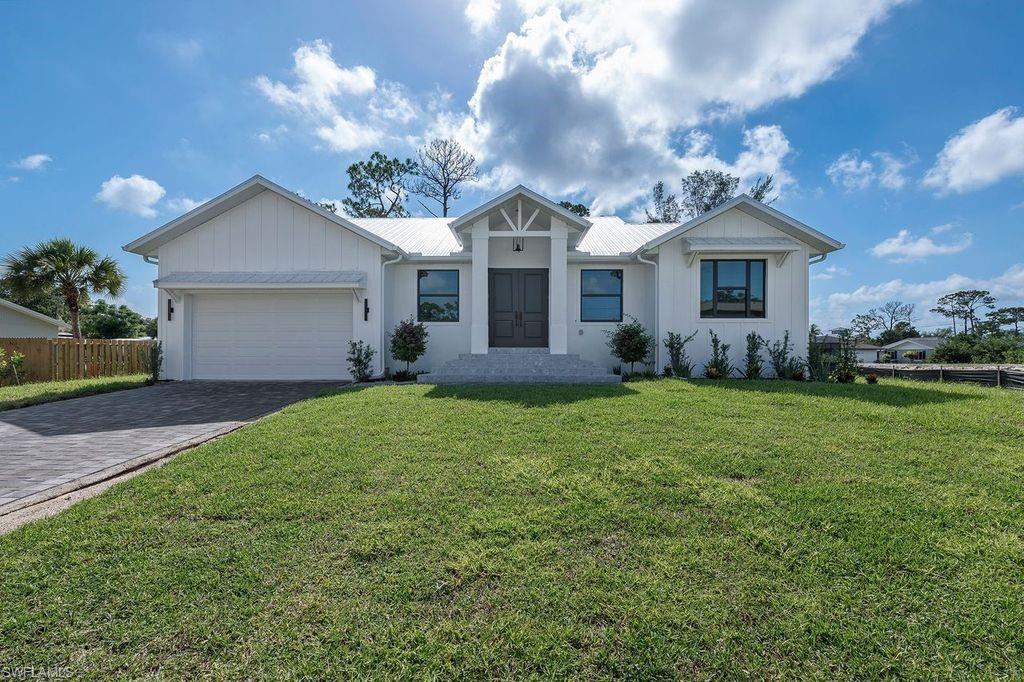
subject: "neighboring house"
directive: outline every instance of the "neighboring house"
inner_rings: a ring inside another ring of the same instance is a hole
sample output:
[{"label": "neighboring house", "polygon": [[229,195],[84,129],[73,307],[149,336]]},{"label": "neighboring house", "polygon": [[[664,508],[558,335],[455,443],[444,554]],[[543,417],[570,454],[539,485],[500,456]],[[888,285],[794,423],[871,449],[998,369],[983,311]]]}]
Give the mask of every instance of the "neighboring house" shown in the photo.
[{"label": "neighboring house", "polygon": [[[855,339],[854,352],[858,363],[872,363],[878,361],[878,354],[880,347],[862,339]],[[833,330],[828,334],[815,336],[815,342],[821,344],[824,353],[832,355],[838,354],[841,346],[841,338],[838,333],[841,330]]]},{"label": "neighboring house", "polygon": [[164,375],[171,379],[347,379],[348,340],[363,341],[376,349],[375,372],[400,365],[386,353],[388,333],[400,319],[415,317],[429,328],[428,351],[413,370],[450,371],[452,363],[470,362],[499,347],[534,348],[556,372],[575,363],[573,354],[606,370],[618,364],[608,350],[606,333],[624,318],[635,317],[658,338],[654,367],[660,368],[668,361],[662,341],[668,332],[700,333],[686,349],[700,369],[708,357],[709,328],[731,344],[733,359],[739,362],[746,334],[753,329],[771,341],[790,331],[797,355],[805,356],[808,321],[808,267],[844,244],[744,195],[684,224],[629,224],[617,217],[582,218],[521,185],[456,218],[352,219],[326,211],[258,175],[124,247],[158,266],[159,337],[164,345]]},{"label": "neighboring house", "polygon": [[888,362],[900,363],[923,362],[930,360],[934,354],[935,350],[944,339],[940,337],[919,337],[904,339],[881,347],[879,354],[882,359],[888,358]]},{"label": "neighboring house", "polygon": [[881,347],[865,341],[858,341],[854,348],[858,363],[878,363]]},{"label": "neighboring house", "polygon": [[57,338],[60,329],[66,325],[61,321],[4,299],[0,299],[0,338]]}]

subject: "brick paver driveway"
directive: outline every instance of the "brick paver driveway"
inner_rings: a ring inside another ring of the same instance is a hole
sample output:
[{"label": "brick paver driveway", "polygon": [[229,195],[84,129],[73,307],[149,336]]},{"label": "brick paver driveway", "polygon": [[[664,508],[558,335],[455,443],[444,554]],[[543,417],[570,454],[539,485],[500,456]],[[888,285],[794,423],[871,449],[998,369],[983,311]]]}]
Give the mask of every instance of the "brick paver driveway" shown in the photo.
[{"label": "brick paver driveway", "polygon": [[332,388],[335,384],[316,382],[204,382],[166,384],[62,401],[0,412],[0,510],[28,502],[27,498],[45,497],[45,491],[66,489],[67,484],[83,479],[102,478],[105,470],[115,471],[131,461],[225,431],[294,402]]}]

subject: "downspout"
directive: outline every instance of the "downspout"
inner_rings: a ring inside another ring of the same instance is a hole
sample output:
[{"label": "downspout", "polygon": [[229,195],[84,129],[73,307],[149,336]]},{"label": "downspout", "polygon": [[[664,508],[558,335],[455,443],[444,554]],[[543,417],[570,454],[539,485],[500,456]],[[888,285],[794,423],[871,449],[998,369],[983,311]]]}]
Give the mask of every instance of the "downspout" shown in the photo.
[{"label": "downspout", "polygon": [[151,256],[147,255],[143,255],[143,259],[146,263],[151,264],[158,265],[158,257]]},{"label": "downspout", "polygon": [[403,254],[399,253],[395,258],[383,261],[381,267],[381,281],[380,285],[381,299],[378,303],[379,311],[379,329],[381,369],[381,375],[383,378],[385,371],[385,362],[384,339],[385,335],[384,328],[384,311],[385,271],[387,266],[397,263],[403,259]]},{"label": "downspout", "polygon": [[659,322],[659,294],[660,284],[658,276],[658,262],[646,259],[638,252],[636,258],[638,262],[654,267],[654,325],[656,341],[655,348],[655,355],[654,370],[657,374],[660,366],[659,361],[661,342],[658,338],[660,333]]}]

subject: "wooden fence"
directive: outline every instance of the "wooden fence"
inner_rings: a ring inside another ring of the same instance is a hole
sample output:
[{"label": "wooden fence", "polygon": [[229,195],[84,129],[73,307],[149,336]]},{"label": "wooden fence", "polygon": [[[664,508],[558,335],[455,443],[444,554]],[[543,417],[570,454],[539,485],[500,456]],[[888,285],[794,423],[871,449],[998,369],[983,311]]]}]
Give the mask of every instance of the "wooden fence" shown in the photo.
[{"label": "wooden fence", "polygon": [[990,386],[1024,390],[1024,366],[1016,365],[949,365],[915,364],[870,363],[859,365],[860,374],[873,373],[881,377],[902,378],[923,381],[944,381],[967,382]]},{"label": "wooden fence", "polygon": [[17,351],[25,355],[23,381],[54,381],[103,376],[115,376],[148,372],[150,348],[157,342],[153,340],[105,340],[99,339],[79,340],[67,338],[0,338],[0,346],[10,353]]}]

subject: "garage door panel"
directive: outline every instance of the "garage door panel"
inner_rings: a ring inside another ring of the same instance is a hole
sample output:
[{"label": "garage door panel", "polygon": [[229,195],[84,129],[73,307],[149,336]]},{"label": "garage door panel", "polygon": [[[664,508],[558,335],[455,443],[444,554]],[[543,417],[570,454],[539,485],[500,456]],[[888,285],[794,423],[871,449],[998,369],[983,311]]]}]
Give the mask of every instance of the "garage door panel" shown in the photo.
[{"label": "garage door panel", "polygon": [[193,377],[199,379],[343,379],[349,377],[346,357],[352,333],[352,296],[347,293],[283,293],[266,292],[257,294],[212,294],[196,295],[193,300],[192,351]]}]

